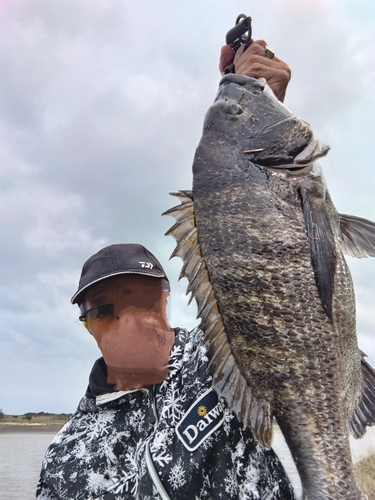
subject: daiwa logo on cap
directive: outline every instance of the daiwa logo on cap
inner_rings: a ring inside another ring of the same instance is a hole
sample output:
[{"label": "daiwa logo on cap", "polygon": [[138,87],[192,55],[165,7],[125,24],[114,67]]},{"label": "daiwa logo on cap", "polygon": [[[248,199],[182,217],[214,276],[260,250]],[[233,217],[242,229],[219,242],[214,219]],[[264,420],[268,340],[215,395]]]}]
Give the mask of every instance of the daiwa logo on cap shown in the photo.
[{"label": "daiwa logo on cap", "polygon": [[142,268],[146,268],[151,269],[155,266],[150,262],[139,261],[139,264],[140,262]]},{"label": "daiwa logo on cap", "polygon": [[222,425],[224,418],[223,408],[218,399],[217,393],[211,388],[210,388],[194,402],[176,428],[177,435],[184,445],[189,451],[193,451],[197,449],[204,440],[213,432]]}]

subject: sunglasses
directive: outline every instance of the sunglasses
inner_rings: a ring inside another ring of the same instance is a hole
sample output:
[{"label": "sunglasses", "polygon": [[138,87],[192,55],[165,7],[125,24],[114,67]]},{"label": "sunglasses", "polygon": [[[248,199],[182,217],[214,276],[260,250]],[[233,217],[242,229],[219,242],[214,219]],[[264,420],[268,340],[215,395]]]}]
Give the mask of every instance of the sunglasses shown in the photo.
[{"label": "sunglasses", "polygon": [[81,322],[88,323],[102,319],[115,318],[120,319],[114,315],[114,304],[104,304],[106,305],[101,305],[86,311],[78,317]]}]

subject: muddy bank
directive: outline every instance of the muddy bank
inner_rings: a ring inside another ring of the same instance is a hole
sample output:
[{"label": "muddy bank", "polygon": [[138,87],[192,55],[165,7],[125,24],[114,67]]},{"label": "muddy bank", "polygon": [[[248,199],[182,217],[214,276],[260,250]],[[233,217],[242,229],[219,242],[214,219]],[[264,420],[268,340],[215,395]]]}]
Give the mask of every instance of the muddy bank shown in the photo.
[{"label": "muddy bank", "polygon": [[42,433],[55,434],[61,429],[62,425],[60,424],[22,424],[4,423],[0,423],[0,434],[7,434],[11,433],[18,434],[25,434]]}]

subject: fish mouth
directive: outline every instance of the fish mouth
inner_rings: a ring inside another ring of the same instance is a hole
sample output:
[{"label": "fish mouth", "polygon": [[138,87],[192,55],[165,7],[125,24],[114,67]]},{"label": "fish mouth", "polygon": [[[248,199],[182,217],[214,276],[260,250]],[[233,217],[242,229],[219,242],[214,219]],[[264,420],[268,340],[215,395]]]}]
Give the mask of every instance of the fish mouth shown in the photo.
[{"label": "fish mouth", "polygon": [[273,167],[264,167],[269,171],[277,174],[281,174],[288,177],[304,176],[308,174],[314,170],[314,166],[313,162],[303,166],[298,166],[288,165]]},{"label": "fish mouth", "polygon": [[288,153],[289,158],[278,157],[276,152],[271,152],[267,155],[267,148],[255,148],[243,151],[243,154],[250,155],[249,159],[258,166],[267,168],[271,170],[282,170],[289,171],[293,173],[304,173],[310,171],[315,161],[327,155],[330,149],[330,147],[320,141],[313,135],[308,143],[308,144],[293,157],[293,152]]},{"label": "fish mouth", "polygon": [[319,158],[323,157],[329,152],[330,148],[329,146],[324,144],[313,136],[310,142],[303,151],[296,156],[294,160],[295,164],[303,166],[313,162]]}]

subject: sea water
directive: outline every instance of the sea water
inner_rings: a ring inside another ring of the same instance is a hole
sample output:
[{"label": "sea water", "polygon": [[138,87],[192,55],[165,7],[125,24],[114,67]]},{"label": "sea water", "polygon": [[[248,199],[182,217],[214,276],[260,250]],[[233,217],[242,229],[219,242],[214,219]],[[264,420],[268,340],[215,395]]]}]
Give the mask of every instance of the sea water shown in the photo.
[{"label": "sea water", "polygon": [[0,435],[0,500],[35,500],[36,487],[44,454],[55,434],[38,433],[26,434],[9,433]]}]

